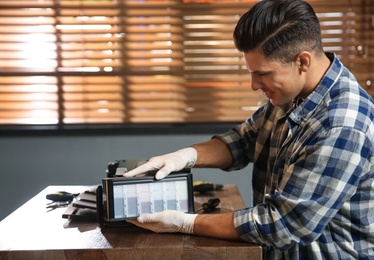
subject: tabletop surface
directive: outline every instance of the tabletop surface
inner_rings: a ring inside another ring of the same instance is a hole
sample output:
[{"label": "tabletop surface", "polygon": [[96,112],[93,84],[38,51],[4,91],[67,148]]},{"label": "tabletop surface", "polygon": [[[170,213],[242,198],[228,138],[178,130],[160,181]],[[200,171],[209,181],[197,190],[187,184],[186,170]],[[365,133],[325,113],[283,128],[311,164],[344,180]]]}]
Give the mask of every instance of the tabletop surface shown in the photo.
[{"label": "tabletop surface", "polygon": [[[66,191],[74,193],[82,192],[90,188],[86,186],[49,186],[42,191],[22,206],[0,222],[0,259],[22,258],[22,256],[45,257],[53,257],[61,259],[72,259],[79,256],[83,259],[93,254],[97,256],[101,255],[102,259],[125,256],[129,259],[140,259],[149,257],[167,259],[196,259],[196,256],[215,259],[229,259],[233,257],[237,259],[261,259],[262,250],[260,246],[244,242],[218,239],[181,234],[158,234],[135,227],[109,227],[103,228],[95,221],[70,221],[61,217],[66,208],[60,208],[47,212],[46,205],[49,201],[44,197],[49,193],[59,191]],[[211,197],[219,197],[221,201],[219,206],[214,213],[228,212],[245,207],[236,185],[224,185],[222,190],[194,196],[195,208],[198,208]]]}]

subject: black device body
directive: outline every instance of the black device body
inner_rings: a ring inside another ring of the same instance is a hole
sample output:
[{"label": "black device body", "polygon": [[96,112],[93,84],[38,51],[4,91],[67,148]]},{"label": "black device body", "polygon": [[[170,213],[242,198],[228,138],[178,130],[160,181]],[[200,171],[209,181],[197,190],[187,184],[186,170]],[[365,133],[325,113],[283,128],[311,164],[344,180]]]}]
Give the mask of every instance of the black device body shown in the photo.
[{"label": "black device body", "polygon": [[[105,226],[128,225],[126,220],[136,218],[141,214],[158,212],[166,210],[178,210],[187,213],[194,213],[193,180],[192,175],[189,169],[184,169],[181,171],[172,173],[160,180],[156,180],[153,173],[149,173],[145,176],[128,178],[118,177],[114,174],[106,175],[114,177],[107,177],[102,179],[102,185],[97,188],[97,211],[98,221]],[[131,165],[139,166],[139,164],[134,164],[134,160],[130,160]],[[113,167],[113,163],[109,163],[107,168]],[[126,160],[121,160],[122,165]],[[109,171],[114,172],[113,168]]]}]

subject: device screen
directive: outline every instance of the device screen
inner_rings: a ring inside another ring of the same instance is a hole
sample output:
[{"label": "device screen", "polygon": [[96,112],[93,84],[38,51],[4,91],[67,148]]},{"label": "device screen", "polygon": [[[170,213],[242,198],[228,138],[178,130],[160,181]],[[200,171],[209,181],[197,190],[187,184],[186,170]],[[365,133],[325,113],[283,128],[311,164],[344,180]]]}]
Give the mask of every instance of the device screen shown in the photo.
[{"label": "device screen", "polygon": [[189,212],[188,193],[188,185],[186,178],[173,178],[173,179],[154,182],[134,183],[122,184],[124,183],[118,183],[113,185],[114,219],[130,218],[134,218],[142,214],[159,212],[166,210],[177,210],[185,212]]}]

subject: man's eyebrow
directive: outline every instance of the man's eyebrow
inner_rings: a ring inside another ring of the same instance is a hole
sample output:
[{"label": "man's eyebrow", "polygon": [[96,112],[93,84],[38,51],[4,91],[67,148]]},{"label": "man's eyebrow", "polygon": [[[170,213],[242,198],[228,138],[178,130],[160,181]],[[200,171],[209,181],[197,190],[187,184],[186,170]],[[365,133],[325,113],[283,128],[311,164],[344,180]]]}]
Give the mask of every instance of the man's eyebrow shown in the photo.
[{"label": "man's eyebrow", "polygon": [[270,71],[257,70],[253,70],[249,69],[248,63],[247,65],[246,63],[246,67],[249,73],[254,74],[267,74],[272,72]]},{"label": "man's eyebrow", "polygon": [[249,73],[254,74],[268,74],[272,72],[270,71],[265,71],[257,70],[251,71],[253,70],[248,69]]}]

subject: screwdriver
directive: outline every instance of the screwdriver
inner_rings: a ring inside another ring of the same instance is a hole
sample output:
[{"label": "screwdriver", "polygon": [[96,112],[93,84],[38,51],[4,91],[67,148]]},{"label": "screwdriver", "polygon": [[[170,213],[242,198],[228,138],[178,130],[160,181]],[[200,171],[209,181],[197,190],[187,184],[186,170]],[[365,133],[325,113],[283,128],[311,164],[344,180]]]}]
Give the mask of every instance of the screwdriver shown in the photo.
[{"label": "screwdriver", "polygon": [[213,191],[220,190],[224,187],[223,186],[222,184],[218,184],[209,182],[201,181],[195,181],[193,184],[193,190],[194,192],[198,192],[203,193]]},{"label": "screwdriver", "polygon": [[54,202],[72,201],[73,199],[79,195],[79,193],[76,193],[76,194],[63,191],[61,191],[52,193],[46,195],[46,199],[51,200]]},{"label": "screwdriver", "polygon": [[220,203],[220,199],[218,198],[212,198],[207,201],[207,202],[202,204],[202,207],[195,211],[195,213],[199,211],[203,210],[203,212],[208,212],[216,208]]}]

